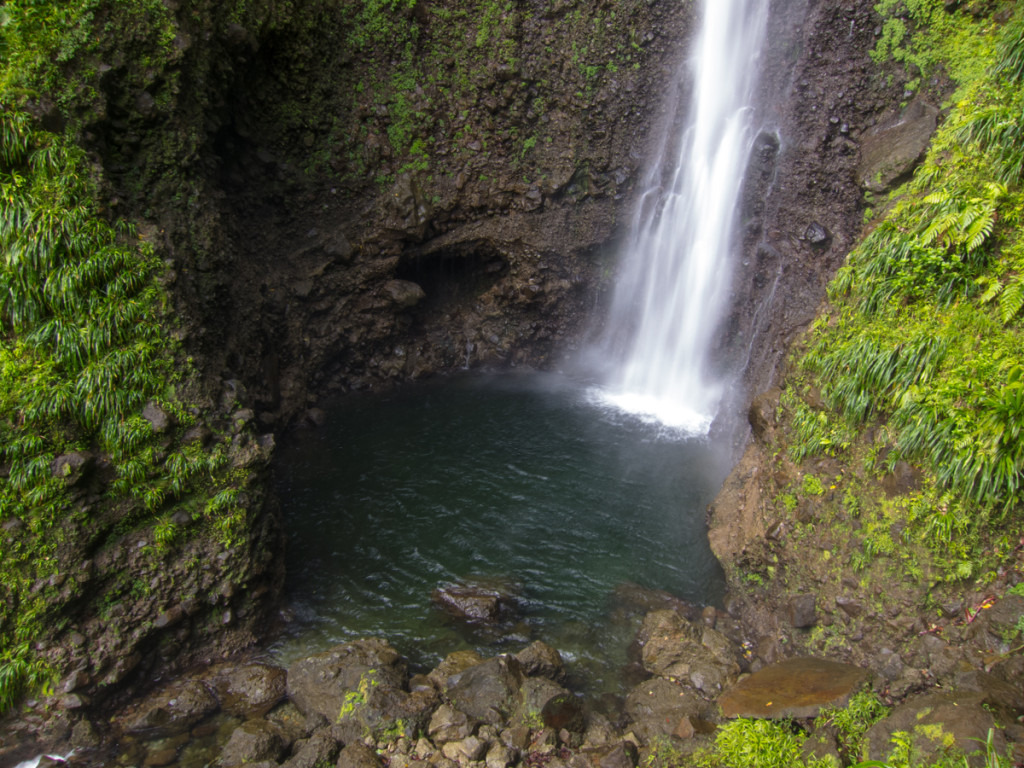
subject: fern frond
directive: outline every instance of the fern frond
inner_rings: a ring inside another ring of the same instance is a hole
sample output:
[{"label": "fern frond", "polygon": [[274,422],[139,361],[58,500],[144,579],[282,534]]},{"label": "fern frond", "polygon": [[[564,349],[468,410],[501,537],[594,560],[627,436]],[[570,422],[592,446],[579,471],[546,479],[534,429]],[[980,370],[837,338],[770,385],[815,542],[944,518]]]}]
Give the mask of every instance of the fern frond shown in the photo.
[{"label": "fern frond", "polygon": [[1016,317],[1024,305],[1024,281],[1018,279],[1003,290],[1000,296],[999,308],[1001,320],[1005,325]]}]

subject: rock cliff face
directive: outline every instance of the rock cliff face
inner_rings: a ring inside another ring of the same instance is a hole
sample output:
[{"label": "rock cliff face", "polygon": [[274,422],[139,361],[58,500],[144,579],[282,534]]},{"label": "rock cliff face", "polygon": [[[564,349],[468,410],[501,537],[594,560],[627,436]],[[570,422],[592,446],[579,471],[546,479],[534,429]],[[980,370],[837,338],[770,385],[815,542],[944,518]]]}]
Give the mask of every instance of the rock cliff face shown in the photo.
[{"label": "rock cliff face", "polygon": [[750,159],[741,214],[742,260],[734,280],[732,310],[723,329],[722,345],[734,369],[743,371],[738,404],[742,411],[752,395],[764,390],[774,381],[778,366],[796,335],[812,320],[825,294],[825,286],[860,236],[865,203],[858,179],[863,142],[878,125],[890,117],[903,96],[901,81],[869,60],[881,22],[869,1],[838,5],[810,0],[773,1],[761,86],[760,108],[762,129]]},{"label": "rock cliff face", "polygon": [[[98,149],[119,196],[152,220],[154,233],[171,256],[187,344],[215,378],[242,381],[264,424],[283,425],[324,392],[481,365],[546,365],[584,336],[613,276],[617,242],[629,215],[648,139],[676,82],[694,23],[695,4],[657,1],[608,4],[532,3],[416,4],[406,11],[336,9],[310,1],[274,24],[257,14],[243,24],[220,20],[214,30],[194,28],[179,10],[180,84],[171,100],[110,90],[111,118],[97,126]],[[795,330],[810,321],[827,281],[860,231],[861,195],[856,179],[860,138],[901,95],[867,58],[879,23],[867,1],[838,7],[810,0],[778,0],[773,8],[762,82],[762,131],[752,157],[742,216],[743,257],[722,339],[723,367],[746,372],[742,392],[763,388]]]},{"label": "rock cliff face", "polygon": [[[694,5],[659,1],[605,4],[549,3],[417,3],[404,15],[368,4],[362,13],[309,3],[271,31],[226,24],[208,44],[193,30],[180,73],[203,95],[202,135],[172,184],[167,147],[196,125],[176,125],[172,102],[165,130],[152,125],[162,117],[157,106],[150,109],[148,134],[138,132],[138,111],[103,129],[105,164],[123,194],[153,218],[155,230],[172,259],[181,312],[189,319],[186,341],[215,377],[244,382],[264,424],[283,424],[322,392],[480,365],[542,365],[580,336],[606,272],[651,125],[665,91],[672,88],[690,34]],[[216,43],[226,58],[216,90],[198,76],[212,71],[196,48]]]}]

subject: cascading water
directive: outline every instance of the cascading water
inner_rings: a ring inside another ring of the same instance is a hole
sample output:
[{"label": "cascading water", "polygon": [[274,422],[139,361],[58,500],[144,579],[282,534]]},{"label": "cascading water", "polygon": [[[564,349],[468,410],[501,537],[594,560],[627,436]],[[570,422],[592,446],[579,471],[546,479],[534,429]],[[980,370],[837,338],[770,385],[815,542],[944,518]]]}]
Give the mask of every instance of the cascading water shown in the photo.
[{"label": "cascading water", "polygon": [[602,343],[603,352],[617,367],[600,396],[618,407],[695,435],[707,432],[720,402],[722,385],[708,372],[709,352],[729,285],[732,223],[751,142],[751,99],[768,9],[766,0],[704,0],[702,25],[693,55],[681,75],[694,83],[684,130],[671,173],[665,175],[674,138],[668,125],[649,170],[617,282],[611,312]]}]

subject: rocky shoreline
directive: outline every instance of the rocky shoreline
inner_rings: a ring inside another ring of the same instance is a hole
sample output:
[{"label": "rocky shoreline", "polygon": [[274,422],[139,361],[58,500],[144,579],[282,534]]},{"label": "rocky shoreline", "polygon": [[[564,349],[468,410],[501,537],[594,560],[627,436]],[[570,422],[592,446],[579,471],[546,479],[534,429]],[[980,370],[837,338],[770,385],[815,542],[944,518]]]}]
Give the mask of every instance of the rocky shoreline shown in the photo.
[{"label": "rocky shoreline", "polygon": [[[766,625],[755,595],[731,593],[724,609],[693,606],[668,594],[632,586],[628,590],[637,631],[624,677],[635,682],[621,694],[586,697],[566,687],[570,666],[554,648],[538,640],[516,653],[484,658],[474,651],[453,652],[432,670],[416,674],[397,650],[378,637],[354,641],[292,663],[285,669],[263,658],[213,664],[178,679],[117,711],[106,723],[74,713],[64,724],[65,736],[50,745],[75,751],[68,762],[81,766],[242,766],[305,768],[512,768],[626,768],[688,764],[695,754],[712,746],[718,726],[735,716],[791,720],[807,738],[808,755],[834,758],[836,766],[889,756],[894,733],[918,729],[914,744],[923,760],[951,749],[977,753],[988,741],[1001,753],[1009,749],[1015,761],[1024,760],[1024,657],[1011,644],[1016,624],[1024,614],[1024,597],[1012,594],[987,603],[969,620],[922,632],[899,650],[880,648],[870,661],[853,664],[824,658],[809,645],[815,626],[841,625],[857,608],[842,601],[831,607],[807,595],[792,595],[773,623]],[[858,691],[868,691],[895,707],[866,733],[867,753],[850,756],[822,711],[847,705]],[[489,621],[487,594],[477,601],[462,590],[463,620]],[[842,640],[850,648],[884,641],[881,634],[859,628]],[[26,743],[0,752],[5,760],[27,759],[40,750]],[[879,621],[897,624],[902,616],[885,616]]]}]

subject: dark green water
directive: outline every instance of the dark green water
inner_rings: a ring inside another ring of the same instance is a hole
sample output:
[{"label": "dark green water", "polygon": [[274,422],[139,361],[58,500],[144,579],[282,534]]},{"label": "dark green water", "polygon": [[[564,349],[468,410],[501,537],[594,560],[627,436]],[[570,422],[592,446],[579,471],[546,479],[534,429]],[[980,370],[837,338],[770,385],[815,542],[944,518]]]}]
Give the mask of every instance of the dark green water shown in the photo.
[{"label": "dark green water", "polygon": [[[415,385],[388,394],[350,394],[328,407],[329,422],[319,429],[295,432],[277,454],[277,484],[288,534],[288,605],[295,619],[273,650],[286,662],[360,636],[384,636],[416,665],[431,666],[453,650],[474,646],[486,654],[518,649],[535,638],[551,643],[570,660],[580,682],[589,688],[614,690],[635,626],[617,619],[611,594],[627,581],[667,591],[696,603],[714,603],[722,594],[721,572],[707,545],[703,511],[724,478],[724,465],[706,438],[686,438],[593,404],[583,387],[552,375],[508,374],[494,377],[466,377]],[[430,594],[439,584],[475,579],[516,585],[521,609],[518,622],[498,637],[456,625],[431,603]]]}]

